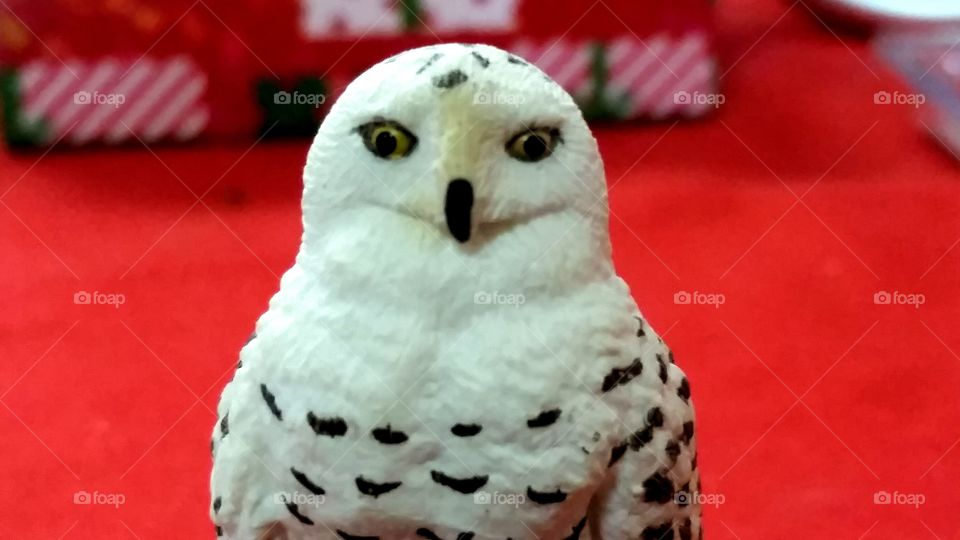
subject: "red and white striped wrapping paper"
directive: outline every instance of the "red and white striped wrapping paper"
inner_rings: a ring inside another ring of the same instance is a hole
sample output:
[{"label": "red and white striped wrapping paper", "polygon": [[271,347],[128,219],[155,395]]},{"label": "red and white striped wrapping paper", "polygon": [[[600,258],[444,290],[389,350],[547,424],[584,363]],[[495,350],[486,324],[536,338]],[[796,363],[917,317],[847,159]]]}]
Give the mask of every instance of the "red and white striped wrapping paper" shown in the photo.
[{"label": "red and white striped wrapping paper", "polygon": [[81,145],[96,142],[115,144],[138,138],[146,142],[165,140],[187,141],[201,134],[209,123],[210,111],[206,100],[207,76],[188,56],[177,56],[164,59],[145,57],[138,60],[122,60],[110,57],[94,61],[41,59],[29,62],[20,68],[18,81],[22,115],[21,120],[31,124],[41,123],[47,144],[61,138],[66,143]]},{"label": "red and white striped wrapping paper", "polygon": [[[607,42],[604,46],[609,75],[607,90],[611,95],[626,94],[631,102],[627,117],[642,117],[661,119],[674,116],[697,117],[713,106],[705,100],[692,98],[698,95],[712,95],[717,92],[715,59],[706,34],[699,32],[692,32],[678,37],[667,33],[656,34],[643,39],[630,34]],[[591,54],[592,41],[547,40],[536,43],[523,38],[511,47],[512,51],[534,63],[575,96],[584,97],[592,91],[591,70]]]}]

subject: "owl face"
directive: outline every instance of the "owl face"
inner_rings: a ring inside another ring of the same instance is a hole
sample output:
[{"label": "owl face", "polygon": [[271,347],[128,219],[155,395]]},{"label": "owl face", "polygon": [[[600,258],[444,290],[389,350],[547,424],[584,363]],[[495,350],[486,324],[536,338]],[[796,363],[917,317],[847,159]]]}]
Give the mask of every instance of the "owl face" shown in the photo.
[{"label": "owl face", "polygon": [[572,98],[531,63],[491,46],[447,44],[406,51],[373,67],[352,82],[326,117],[310,151],[305,177],[305,228],[326,216],[356,212],[414,226],[426,227],[457,246],[469,246],[558,213],[571,213],[606,228],[606,188],[596,143]]}]

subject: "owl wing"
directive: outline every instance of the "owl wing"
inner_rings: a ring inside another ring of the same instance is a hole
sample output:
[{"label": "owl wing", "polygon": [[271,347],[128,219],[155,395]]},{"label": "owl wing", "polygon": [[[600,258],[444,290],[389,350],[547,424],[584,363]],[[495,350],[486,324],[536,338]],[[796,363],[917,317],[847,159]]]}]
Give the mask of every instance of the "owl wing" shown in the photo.
[{"label": "owl wing", "polygon": [[261,356],[257,343],[258,338],[255,332],[248,340],[242,349],[234,378],[225,386],[217,410],[217,421],[214,427],[210,448],[213,456],[210,517],[214,524],[216,536],[223,539],[255,538],[259,540],[275,540],[287,537],[287,525],[306,518],[294,512],[287,503],[291,473],[278,465],[277,452],[283,452],[283,447],[270,443],[279,440],[284,428],[282,422],[286,403],[280,402],[267,386],[244,374],[251,367],[245,364],[257,364]]},{"label": "owl wing", "polygon": [[684,373],[673,361],[673,354],[641,317],[637,316],[641,367],[634,364],[632,369],[613,370],[605,381],[605,389],[611,392],[625,392],[626,411],[622,416],[625,438],[611,453],[608,476],[591,505],[591,521],[594,540],[688,540],[702,537],[696,443],[694,428],[694,410],[690,395],[690,386]]}]

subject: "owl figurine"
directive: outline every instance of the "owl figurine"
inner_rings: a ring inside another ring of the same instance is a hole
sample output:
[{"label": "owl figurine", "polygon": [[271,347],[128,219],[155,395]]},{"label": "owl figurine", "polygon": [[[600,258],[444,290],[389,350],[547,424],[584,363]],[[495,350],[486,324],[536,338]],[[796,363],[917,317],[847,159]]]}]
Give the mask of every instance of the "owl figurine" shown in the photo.
[{"label": "owl figurine", "polygon": [[310,147],[304,172],[303,235],[297,258],[240,354],[239,368],[221,396],[212,444],[211,515],[218,536],[231,539],[432,540],[687,540],[702,537],[694,414],[688,381],[665,344],[645,320],[612,264],[605,176],[597,144],[573,99],[530,62],[488,45],[444,44],[407,51],[375,65],[352,82],[331,109]]}]

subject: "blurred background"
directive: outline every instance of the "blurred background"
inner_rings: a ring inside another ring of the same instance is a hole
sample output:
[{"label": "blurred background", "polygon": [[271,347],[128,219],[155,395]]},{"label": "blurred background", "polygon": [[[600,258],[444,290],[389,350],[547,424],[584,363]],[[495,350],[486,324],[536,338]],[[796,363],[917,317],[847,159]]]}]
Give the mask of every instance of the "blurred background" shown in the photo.
[{"label": "blurred background", "polygon": [[960,538],[960,355],[960,5],[942,0],[598,0],[549,2],[545,0],[0,0],[0,95],[3,147],[0,151],[0,253],[5,309],[0,310],[0,449],[0,536],[12,538],[212,538],[208,515],[209,439],[220,391],[232,375],[239,351],[299,246],[301,173],[311,136],[347,83],[370,65],[410,47],[448,41],[483,42],[503,47],[535,63],[573,94],[595,129],[607,167],[615,261],[645,314],[671,345],[695,388],[707,538]]}]

